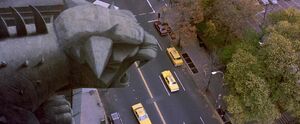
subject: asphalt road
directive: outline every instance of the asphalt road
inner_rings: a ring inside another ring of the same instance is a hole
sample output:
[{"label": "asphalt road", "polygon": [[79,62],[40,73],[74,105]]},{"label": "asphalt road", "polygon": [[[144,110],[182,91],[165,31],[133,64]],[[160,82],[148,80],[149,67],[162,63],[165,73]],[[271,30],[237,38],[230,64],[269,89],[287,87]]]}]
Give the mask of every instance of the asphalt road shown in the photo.
[{"label": "asphalt road", "polygon": [[[140,68],[137,68],[135,64],[129,69],[130,81],[131,82],[129,86],[125,88],[113,88],[106,91],[101,90],[100,93],[104,103],[107,113],[119,112],[122,120],[126,124],[134,124],[138,123],[131,110],[131,106],[136,103],[141,102],[144,106],[153,124],[220,124],[219,120],[214,117],[213,112],[205,98],[200,93],[197,87],[189,76],[181,71],[181,68],[174,68],[165,51],[169,44],[167,39],[159,36],[152,23],[156,18],[155,12],[162,6],[164,5],[164,1],[154,0],[116,0],[115,3],[121,9],[126,9],[130,10],[135,14],[138,21],[143,28],[157,38],[160,47],[157,58]],[[180,87],[180,92],[170,93],[169,91],[160,78],[160,72],[167,69],[171,70],[176,79]],[[110,0],[104,0],[102,1],[110,3]]]}]

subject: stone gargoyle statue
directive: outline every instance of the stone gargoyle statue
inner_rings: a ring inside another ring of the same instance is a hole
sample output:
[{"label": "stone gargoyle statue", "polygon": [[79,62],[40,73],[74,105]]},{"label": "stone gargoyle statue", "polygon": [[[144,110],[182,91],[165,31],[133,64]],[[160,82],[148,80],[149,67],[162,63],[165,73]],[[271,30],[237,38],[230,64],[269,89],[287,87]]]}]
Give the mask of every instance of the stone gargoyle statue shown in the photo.
[{"label": "stone gargoyle statue", "polygon": [[16,28],[7,26],[4,20],[0,16],[0,116],[0,123],[15,124],[37,124],[41,123],[41,115],[37,115],[37,110],[42,110],[46,119],[43,123],[54,123],[59,124],[72,123],[72,116],[69,103],[62,97],[57,98],[53,97],[57,91],[66,89],[86,87],[99,88],[119,87],[127,85],[128,79],[126,71],[135,61],[139,61],[140,66],[155,58],[157,53],[157,43],[156,39],[141,27],[132,13],[126,10],[117,10],[105,8],[98,5],[88,4],[82,4],[66,9],[51,23],[45,24],[42,18],[36,8],[30,6],[33,12],[35,24],[26,24],[18,12],[13,8],[11,8],[16,20]]}]

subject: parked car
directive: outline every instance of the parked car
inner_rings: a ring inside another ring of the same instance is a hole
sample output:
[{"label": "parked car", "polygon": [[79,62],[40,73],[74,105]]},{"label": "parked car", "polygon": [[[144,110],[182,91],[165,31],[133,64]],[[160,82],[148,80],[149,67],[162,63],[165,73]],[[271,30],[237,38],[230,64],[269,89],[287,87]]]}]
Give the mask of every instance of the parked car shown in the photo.
[{"label": "parked car", "polygon": [[161,73],[161,74],[164,79],[165,84],[167,85],[169,90],[171,91],[169,92],[174,92],[179,91],[179,87],[175,79],[170,70],[166,70],[162,72]]},{"label": "parked car", "polygon": [[268,0],[259,0],[260,4],[265,5],[270,4]]},{"label": "parked car", "polygon": [[275,5],[276,4],[278,4],[278,1],[276,0],[270,0],[268,1]]},{"label": "parked car", "polygon": [[120,114],[117,112],[113,113],[111,115],[111,120],[112,124],[123,124],[122,119],[121,121]]},{"label": "parked car", "polygon": [[[103,2],[99,0],[96,0],[92,3],[94,4],[102,6],[106,8],[110,8],[109,7],[111,4]],[[115,7],[113,8],[118,10],[120,8],[114,5],[111,7]]]},{"label": "parked car", "polygon": [[171,48],[167,48],[167,53],[169,57],[176,68],[177,67],[183,65],[183,61],[179,53],[176,49],[175,47],[169,47]]},{"label": "parked car", "polygon": [[165,36],[172,31],[171,30],[171,29],[169,25],[167,24],[169,23],[163,23],[159,21],[155,21],[154,24],[155,27],[161,36]]},{"label": "parked car", "polygon": [[132,106],[132,108],[133,112],[137,119],[139,123],[140,124],[152,124],[150,119],[143,106],[141,103],[138,103]]}]

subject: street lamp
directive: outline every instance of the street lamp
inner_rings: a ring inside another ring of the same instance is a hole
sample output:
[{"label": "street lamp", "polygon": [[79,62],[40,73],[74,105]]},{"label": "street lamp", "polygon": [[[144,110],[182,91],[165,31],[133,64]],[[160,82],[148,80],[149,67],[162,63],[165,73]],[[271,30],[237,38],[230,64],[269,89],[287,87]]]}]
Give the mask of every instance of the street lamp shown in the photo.
[{"label": "street lamp", "polygon": [[224,79],[224,73],[221,71],[215,71],[211,72],[211,74],[209,78],[208,84],[207,84],[205,92],[206,91],[207,92],[209,87],[212,75],[218,74],[218,73],[222,74],[222,78]]},{"label": "street lamp", "polygon": [[214,71],[210,73],[213,75],[214,75],[218,73],[221,73],[223,76],[222,77],[224,78],[224,73],[221,71]]}]

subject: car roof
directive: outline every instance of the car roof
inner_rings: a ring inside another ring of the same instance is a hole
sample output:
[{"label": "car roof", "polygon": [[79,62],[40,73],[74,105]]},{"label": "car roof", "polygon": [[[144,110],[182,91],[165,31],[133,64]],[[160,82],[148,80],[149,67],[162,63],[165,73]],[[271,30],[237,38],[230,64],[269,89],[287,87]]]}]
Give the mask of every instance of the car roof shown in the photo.
[{"label": "car roof", "polygon": [[172,76],[168,76],[167,78],[170,82],[171,83],[176,82],[174,78]]},{"label": "car roof", "polygon": [[121,118],[120,117],[118,112],[114,112],[116,113],[112,113],[111,116],[113,120]]},{"label": "car roof", "polygon": [[267,0],[260,0],[264,5],[269,4],[269,1]]},{"label": "car roof", "polygon": [[140,116],[142,116],[146,114],[144,108],[142,107],[140,107],[136,109],[136,113]]},{"label": "car roof", "polygon": [[176,58],[180,58],[180,56],[177,50],[173,47],[169,49],[171,50],[170,51],[173,57]]}]

